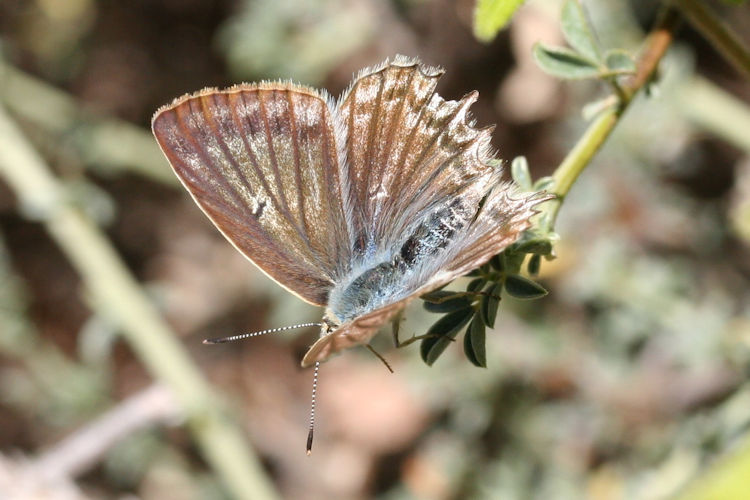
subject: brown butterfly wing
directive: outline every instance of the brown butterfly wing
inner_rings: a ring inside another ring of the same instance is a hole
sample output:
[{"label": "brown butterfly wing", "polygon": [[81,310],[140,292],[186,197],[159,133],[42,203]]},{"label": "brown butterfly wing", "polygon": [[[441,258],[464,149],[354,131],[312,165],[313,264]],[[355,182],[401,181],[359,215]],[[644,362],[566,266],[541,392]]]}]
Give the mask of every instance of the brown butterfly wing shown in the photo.
[{"label": "brown butterfly wing", "polygon": [[444,270],[441,274],[449,276],[448,282],[482,265],[520,238],[523,232],[531,226],[531,219],[538,211],[534,208],[539,204],[555,197],[545,192],[519,194],[514,192],[510,185],[501,184],[490,192],[476,218],[463,236],[459,239],[452,255],[446,256],[447,262],[443,263]]},{"label": "brown butterfly wing", "polygon": [[339,118],[347,129],[346,140],[347,172],[353,216],[352,221],[354,235],[359,247],[376,246],[379,250],[388,249],[399,243],[411,223],[422,218],[438,204],[459,196],[465,197],[467,203],[477,204],[487,191],[490,181],[496,182],[497,169],[484,161],[490,140],[491,128],[476,129],[471,126],[468,109],[478,96],[475,91],[459,101],[446,101],[434,92],[442,70],[425,66],[416,61],[398,55],[395,60],[365,71],[358,75],[339,103]]},{"label": "brown butterfly wing", "polygon": [[477,97],[476,91],[457,101],[446,101],[433,92],[442,71],[400,56],[393,61],[361,72],[338,104],[338,117],[346,128],[347,184],[355,251],[385,254],[401,247],[415,228],[454,229],[441,250],[422,260],[392,296],[394,301],[344,324],[314,344],[304,358],[303,367],[324,360],[340,350],[367,342],[387,320],[414,298],[441,286],[483,264],[518,239],[535,213],[534,206],[551,197],[545,194],[519,194],[511,185],[500,182],[500,162],[492,157],[489,145],[491,128],[475,129],[467,111]]},{"label": "brown butterfly wing", "polygon": [[400,248],[415,229],[421,225],[423,236],[426,231],[450,230],[443,249],[420,262],[418,271],[403,285],[403,295],[394,297],[394,302],[416,293],[426,285],[443,284],[484,263],[516,240],[527,227],[535,206],[550,196],[516,192],[512,185],[501,182],[501,162],[494,157],[490,145],[491,127],[475,128],[468,109],[479,95],[475,91],[458,101],[446,101],[434,92],[442,70],[425,66],[415,59],[397,56],[394,60],[364,71],[357,76],[338,104],[338,117],[346,128],[348,199],[353,200],[351,223],[356,248],[376,249],[374,254],[386,254]]},{"label": "brown butterfly wing", "polygon": [[332,110],[324,96],[309,88],[280,84],[242,85],[223,91],[207,90],[181,98],[157,111],[152,122],[154,135],[175,172],[198,204],[229,241],[252,262],[281,285],[310,303],[325,306],[329,291],[339,276],[346,272],[350,261],[350,239],[344,215],[340,179],[341,160],[336,141]]}]

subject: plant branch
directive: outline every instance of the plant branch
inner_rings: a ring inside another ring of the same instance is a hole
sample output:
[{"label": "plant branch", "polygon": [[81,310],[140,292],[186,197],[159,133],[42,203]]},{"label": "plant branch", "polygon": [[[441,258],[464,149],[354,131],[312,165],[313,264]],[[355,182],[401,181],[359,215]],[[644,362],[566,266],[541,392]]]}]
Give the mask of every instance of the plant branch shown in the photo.
[{"label": "plant branch", "polygon": [[740,149],[744,150],[745,154],[750,154],[750,108],[747,103],[741,100],[702,77],[695,76],[680,87],[677,95],[679,110],[689,121]]},{"label": "plant branch", "polygon": [[155,383],[122,401],[105,413],[72,433],[38,456],[31,465],[35,470],[40,481],[55,478],[74,478],[84,473],[96,465],[111,448],[136,432],[154,425],[177,421],[180,413],[171,391],[161,384]]},{"label": "plant branch", "polygon": [[679,19],[674,9],[666,6],[648,37],[639,58],[635,75],[621,85],[622,91],[619,105],[603,112],[593,122],[553,173],[553,184],[549,191],[557,195],[556,199],[551,201],[545,211],[547,215],[546,225],[549,230],[553,228],[560,208],[566,196],[576,180],[608,138],[637,93],[650,81],[667,49],[672,42]]},{"label": "plant branch", "polygon": [[0,58],[0,103],[5,105],[12,114],[39,127],[53,141],[73,150],[81,163],[92,170],[107,172],[132,172],[157,182],[178,187],[179,182],[169,167],[152,136],[142,128],[122,120],[104,117],[86,110],[68,94],[12,66]]},{"label": "plant branch", "polygon": [[722,56],[740,72],[744,74],[746,78],[750,78],[750,51],[742,42],[715,14],[702,0],[672,0],[673,4],[678,7],[690,22],[713,46]]},{"label": "plant branch", "polygon": [[711,466],[707,472],[689,483],[682,493],[677,495],[674,500],[696,500],[739,499],[746,498],[747,493],[748,479],[750,475],[750,438],[745,437],[738,445],[733,452],[728,453],[727,456],[719,458]]},{"label": "plant branch", "polygon": [[246,446],[247,440],[228,414],[222,401],[217,398],[169,327],[143,292],[110,243],[94,223],[67,200],[64,190],[41,158],[5,111],[0,105],[0,174],[16,194],[22,213],[41,221],[81,275],[94,307],[120,327],[125,338],[156,379],[164,383],[174,394],[184,413],[198,445],[208,461],[222,478],[233,496],[240,499],[275,499],[277,495],[254,453]]}]

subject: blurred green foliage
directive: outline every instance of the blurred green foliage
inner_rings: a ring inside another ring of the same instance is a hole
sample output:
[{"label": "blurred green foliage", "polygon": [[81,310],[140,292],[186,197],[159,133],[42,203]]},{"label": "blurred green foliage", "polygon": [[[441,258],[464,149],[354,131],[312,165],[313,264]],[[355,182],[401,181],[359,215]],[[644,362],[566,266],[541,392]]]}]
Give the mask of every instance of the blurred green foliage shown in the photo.
[{"label": "blurred green foliage", "polygon": [[[546,40],[536,53],[564,66],[558,76],[627,77],[654,14],[654,5],[641,2],[528,2],[473,2],[279,1],[136,3],[35,0],[0,4],[0,39],[6,61],[0,73],[0,99],[63,181],[66,197],[95,220],[179,331],[196,361],[232,401],[276,486],[289,498],[459,498],[636,500],[747,498],[747,434],[750,427],[750,182],[747,85],[690,31],[676,42],[647,91],[635,100],[615,132],[566,197],[554,231],[528,243],[536,252],[498,281],[474,275],[442,291],[452,299],[408,310],[401,331],[407,338],[429,333],[437,312],[446,313],[441,336],[429,338],[417,348],[389,351],[386,334],[373,340],[397,370],[392,377],[366,352],[353,351],[323,367],[316,454],[302,461],[310,378],[294,368],[311,337],[264,339],[222,350],[200,349],[200,338],[318,318],[319,314],[252,270],[203,220],[167,172],[145,125],[156,107],[179,93],[224,81],[289,78],[311,84],[346,85],[349,69],[379,62],[381,53],[405,52],[446,66],[445,98],[482,88],[477,110],[479,124],[500,121],[496,134],[502,155],[525,154],[508,166],[514,180],[525,190],[549,189],[550,173],[594,118],[614,105],[611,86],[594,79],[554,84],[554,98],[537,121],[515,124],[500,105],[505,76],[533,52],[516,50],[528,32]],[[17,209],[13,195],[4,184],[0,190],[0,334],[0,460],[23,453],[29,460],[150,381],[138,359],[117,340],[118,326],[96,309],[96,298],[84,295],[69,263],[38,229],[34,214]],[[96,468],[76,479],[95,498],[226,498],[227,492],[196,450],[195,440],[180,426],[158,425],[112,447]],[[522,101],[536,97],[537,82],[550,77],[536,70],[524,75]],[[541,301],[516,300],[532,288],[526,270],[549,292]],[[721,20],[732,28],[748,22],[747,9],[737,8]],[[487,46],[471,41],[471,30],[489,42],[505,24],[509,28]],[[399,386],[421,415],[393,395]],[[385,431],[376,424],[391,414],[397,422]],[[484,272],[508,271],[497,263]]]},{"label": "blurred green foliage", "polygon": [[242,80],[269,79],[290,79],[312,85],[319,85],[332,69],[342,60],[367,43],[376,33],[377,25],[376,10],[366,2],[339,0],[323,0],[311,3],[294,0],[245,0],[239,13],[231,18],[220,30],[217,40],[234,78]]}]

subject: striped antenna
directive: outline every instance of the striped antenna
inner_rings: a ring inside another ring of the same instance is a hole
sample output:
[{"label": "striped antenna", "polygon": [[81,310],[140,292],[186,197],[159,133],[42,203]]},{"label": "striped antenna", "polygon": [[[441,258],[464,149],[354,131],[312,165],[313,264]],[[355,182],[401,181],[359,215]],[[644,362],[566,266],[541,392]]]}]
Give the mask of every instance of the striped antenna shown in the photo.
[{"label": "striped antenna", "polygon": [[309,429],[308,437],[307,441],[306,454],[310,457],[312,447],[314,428],[315,407],[316,403],[316,397],[317,385],[319,370],[320,362],[316,362],[314,367],[314,371],[312,393],[310,414]]},{"label": "striped antenna", "polygon": [[296,325],[264,330],[255,332],[236,335],[227,337],[210,339],[204,339],[202,344],[215,344],[231,342],[241,340],[252,337],[294,329],[315,326],[324,326],[320,323],[305,323]]}]

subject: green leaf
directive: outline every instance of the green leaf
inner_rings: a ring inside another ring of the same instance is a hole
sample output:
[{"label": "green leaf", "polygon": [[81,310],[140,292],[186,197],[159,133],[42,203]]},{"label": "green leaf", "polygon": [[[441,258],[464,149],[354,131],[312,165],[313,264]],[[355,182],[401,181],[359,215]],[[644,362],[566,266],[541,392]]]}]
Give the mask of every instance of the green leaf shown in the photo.
[{"label": "green leaf", "polygon": [[618,105],[619,101],[618,97],[613,94],[600,99],[585,104],[582,110],[582,116],[586,121],[590,121],[600,114]]},{"label": "green leaf", "polygon": [[531,256],[527,268],[529,274],[533,276],[537,276],[539,274],[541,262],[541,256],[538,254]]},{"label": "green leaf", "polygon": [[497,271],[502,272],[504,271],[504,260],[502,254],[498,254],[498,255],[493,256],[490,261],[490,263],[491,267]]},{"label": "green leaf", "polygon": [[529,253],[545,255],[549,254],[552,249],[552,244],[550,240],[546,238],[537,237],[537,238],[519,242],[515,248],[517,252]]},{"label": "green leaf", "polygon": [[564,79],[578,79],[595,78],[599,76],[600,69],[597,63],[567,48],[561,47],[549,47],[541,43],[536,43],[533,49],[533,56],[539,67],[548,74]]},{"label": "green leaf", "polygon": [[624,50],[620,49],[615,49],[608,51],[605,57],[605,63],[610,72],[616,74],[634,74],[636,71],[636,64],[630,54]]},{"label": "green leaf", "polygon": [[562,10],[561,21],[563,34],[569,45],[586,58],[593,61],[601,61],[601,52],[598,43],[581,4],[576,0],[567,0],[564,4]]},{"label": "green leaf", "polygon": [[434,290],[420,296],[421,299],[425,301],[435,303],[439,302],[445,298],[445,297],[456,293],[452,291],[438,290]]},{"label": "green leaf", "polygon": [[451,312],[471,306],[472,302],[469,296],[462,292],[446,291],[442,291],[433,292],[421,297],[424,301],[423,305],[424,309],[430,312],[440,313]]},{"label": "green leaf", "polygon": [[505,289],[509,295],[519,299],[535,299],[547,295],[547,290],[539,284],[529,279],[519,275],[510,275],[506,277],[505,285]]},{"label": "green leaf", "polygon": [[485,344],[486,338],[485,324],[477,313],[474,317],[464,336],[464,352],[470,362],[476,366],[486,368],[486,348]]},{"label": "green leaf", "polygon": [[502,291],[503,287],[502,283],[497,283],[488,291],[489,295],[483,296],[481,301],[480,312],[486,326],[493,327],[496,319]]},{"label": "green leaf", "polygon": [[517,272],[522,264],[525,257],[525,252],[516,250],[519,243],[515,243],[511,250],[507,250],[502,253],[503,263],[503,272],[508,273],[513,273]]},{"label": "green leaf", "polygon": [[538,191],[547,190],[551,188],[555,183],[555,179],[551,176],[545,176],[540,178],[533,184],[532,189],[534,191]]},{"label": "green leaf", "polygon": [[532,191],[532,183],[527,161],[525,157],[520,156],[515,158],[514,158],[511,164],[511,176],[518,186],[525,191]]},{"label": "green leaf", "polygon": [[477,292],[481,290],[486,285],[487,281],[486,279],[482,278],[478,278],[473,280],[467,285],[467,291],[472,292]]},{"label": "green leaf", "polygon": [[505,27],[508,23],[517,9],[523,4],[524,0],[477,0],[476,6],[474,12],[474,20],[473,24],[474,34],[477,39],[483,42],[488,42],[492,41],[499,31]]},{"label": "green leaf", "polygon": [[431,336],[421,341],[420,346],[420,354],[425,363],[430,366],[433,364],[457,335],[463,327],[467,324],[474,314],[474,308],[466,308],[466,309],[455,311],[444,316],[429,328],[426,334]]}]

